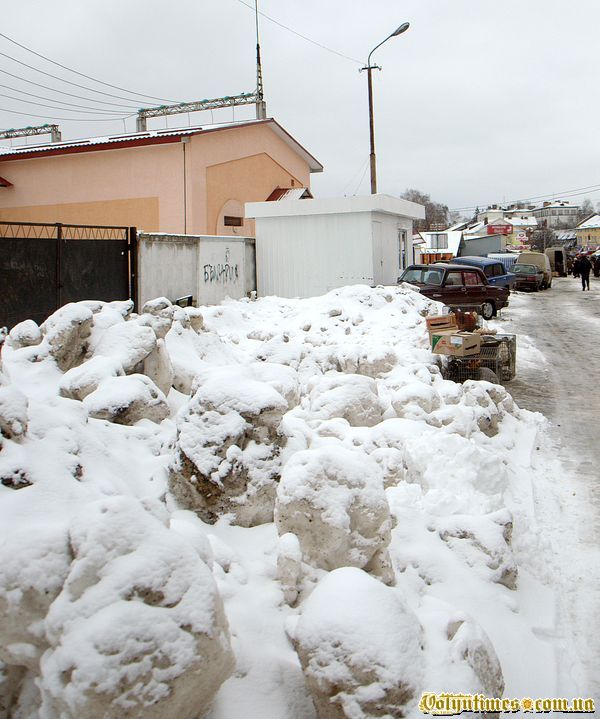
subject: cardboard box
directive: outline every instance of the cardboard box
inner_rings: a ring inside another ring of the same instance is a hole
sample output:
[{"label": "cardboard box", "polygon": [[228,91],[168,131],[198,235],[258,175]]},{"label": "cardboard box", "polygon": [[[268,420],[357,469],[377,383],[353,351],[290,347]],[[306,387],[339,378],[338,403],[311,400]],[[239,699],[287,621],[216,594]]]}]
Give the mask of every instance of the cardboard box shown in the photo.
[{"label": "cardboard box", "polygon": [[481,336],[475,333],[447,330],[445,331],[432,332],[430,335],[432,351],[437,354],[452,356],[462,357],[475,355],[480,353],[481,347]]},{"label": "cardboard box", "polygon": [[429,316],[425,318],[428,331],[429,331],[430,335],[432,331],[438,330],[457,329],[456,317],[454,313],[450,313],[446,315]]}]

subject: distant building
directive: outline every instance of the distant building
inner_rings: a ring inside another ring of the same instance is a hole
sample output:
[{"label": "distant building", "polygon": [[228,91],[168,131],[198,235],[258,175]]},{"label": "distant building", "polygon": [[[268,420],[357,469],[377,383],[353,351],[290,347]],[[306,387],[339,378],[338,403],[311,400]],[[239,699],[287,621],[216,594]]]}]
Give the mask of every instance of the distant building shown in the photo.
[{"label": "distant building", "polygon": [[0,184],[0,220],[73,224],[135,226],[146,232],[246,236],[254,234],[254,221],[245,220],[244,203],[282,196],[310,196],[310,173],[322,172],[323,166],[272,118],[217,125],[145,132],[40,145],[0,149],[0,173],[4,179]]},{"label": "distant building", "polygon": [[600,214],[594,214],[576,226],[575,231],[577,242],[577,246],[584,247],[595,248],[600,245]]},{"label": "distant building", "polygon": [[448,260],[461,255],[464,244],[462,231],[452,230],[448,229],[440,232],[420,232],[418,241],[413,244],[415,251],[415,263],[429,264],[436,261]]},{"label": "distant building", "polygon": [[545,202],[540,206],[533,209],[532,212],[538,223],[539,227],[545,227],[555,229],[564,227],[566,228],[574,226],[577,221],[577,217],[580,211],[580,206],[573,205],[566,201],[553,201],[549,202]]}]

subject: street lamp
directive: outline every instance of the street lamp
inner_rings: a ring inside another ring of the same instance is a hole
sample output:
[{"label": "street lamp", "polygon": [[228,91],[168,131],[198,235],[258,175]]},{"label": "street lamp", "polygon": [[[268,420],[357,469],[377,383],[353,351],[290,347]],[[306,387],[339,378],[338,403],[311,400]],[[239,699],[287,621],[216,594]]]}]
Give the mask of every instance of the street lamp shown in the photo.
[{"label": "street lamp", "polygon": [[370,136],[370,166],[371,188],[371,194],[376,194],[377,190],[376,171],[376,161],[374,139],[373,99],[372,82],[372,69],[382,69],[376,65],[371,65],[371,57],[374,51],[380,47],[390,39],[404,33],[410,26],[407,21],[399,26],[396,30],[376,46],[368,55],[367,65],[359,71],[367,70],[368,74],[368,90],[369,112]]}]

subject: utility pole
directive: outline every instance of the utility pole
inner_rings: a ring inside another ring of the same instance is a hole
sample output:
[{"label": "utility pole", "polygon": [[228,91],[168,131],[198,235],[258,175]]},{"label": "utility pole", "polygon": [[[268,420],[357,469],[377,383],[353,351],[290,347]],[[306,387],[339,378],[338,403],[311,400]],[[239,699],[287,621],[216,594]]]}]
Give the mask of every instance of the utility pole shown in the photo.
[{"label": "utility pole", "polygon": [[372,70],[377,69],[381,70],[381,67],[371,64],[371,55],[382,45],[390,39],[404,33],[410,26],[408,22],[405,22],[375,47],[368,55],[367,65],[359,71],[367,70],[368,74],[368,92],[369,114],[370,142],[370,168],[371,194],[377,194],[376,163],[374,131],[373,95],[372,80]]}]

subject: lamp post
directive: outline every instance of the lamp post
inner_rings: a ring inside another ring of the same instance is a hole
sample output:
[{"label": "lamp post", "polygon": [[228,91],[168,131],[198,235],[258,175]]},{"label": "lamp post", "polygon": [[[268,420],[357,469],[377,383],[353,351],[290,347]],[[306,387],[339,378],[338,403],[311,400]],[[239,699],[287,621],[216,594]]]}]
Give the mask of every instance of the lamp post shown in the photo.
[{"label": "lamp post", "polygon": [[374,138],[373,98],[372,81],[372,69],[382,69],[376,65],[371,65],[371,57],[374,52],[386,42],[390,39],[404,33],[410,26],[408,22],[405,22],[381,42],[368,54],[367,65],[360,70],[367,70],[368,76],[368,91],[369,113],[370,139],[370,167],[371,189],[371,194],[376,194],[377,190],[376,169],[376,160]]}]

